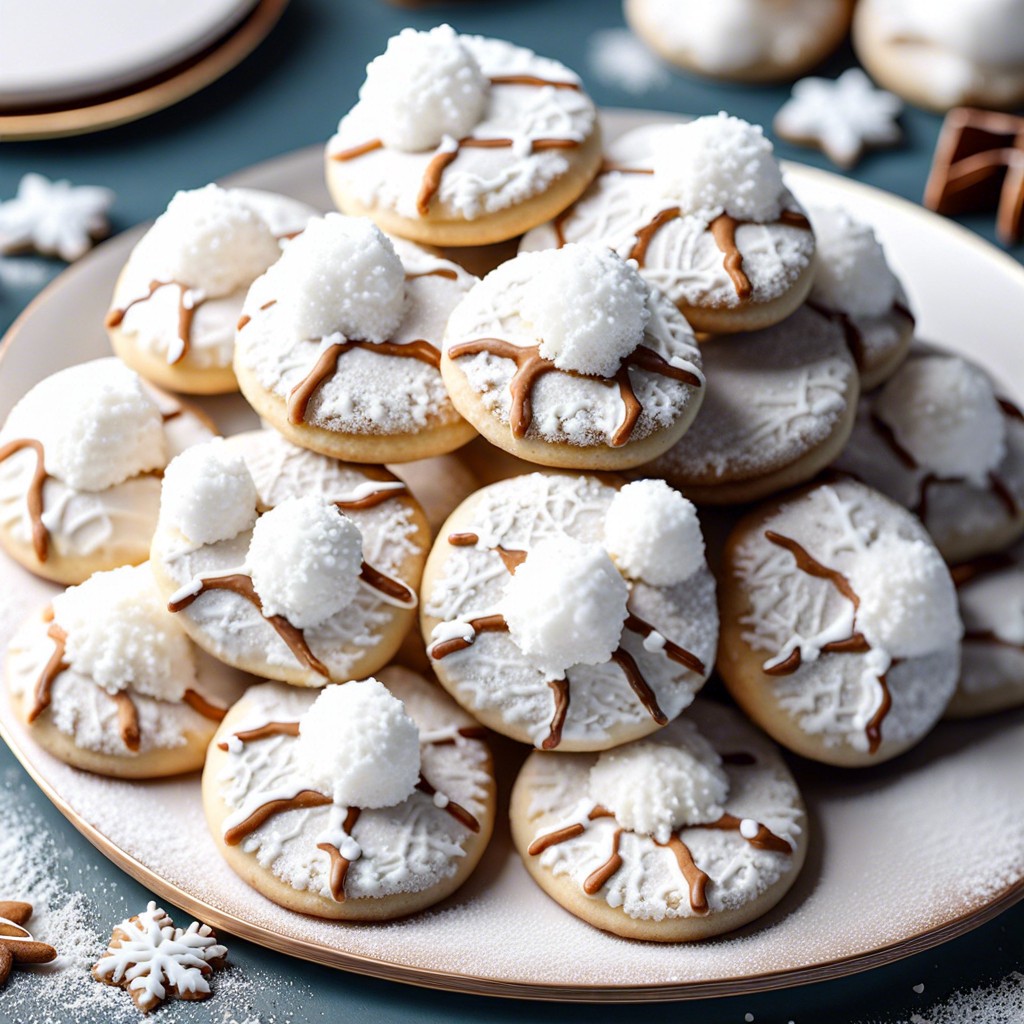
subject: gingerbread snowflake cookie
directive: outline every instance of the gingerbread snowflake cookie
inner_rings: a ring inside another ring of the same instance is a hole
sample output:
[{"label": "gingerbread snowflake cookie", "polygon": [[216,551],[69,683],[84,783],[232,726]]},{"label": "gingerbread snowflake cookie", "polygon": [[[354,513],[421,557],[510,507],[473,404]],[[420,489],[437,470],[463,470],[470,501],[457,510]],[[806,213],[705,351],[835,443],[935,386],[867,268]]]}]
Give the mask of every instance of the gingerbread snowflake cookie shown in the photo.
[{"label": "gingerbread snowflake cookie", "polygon": [[33,915],[33,906],[29,903],[21,901],[0,900],[0,990],[5,985],[15,966],[48,963],[55,960],[58,954],[53,946],[36,940],[25,926]]},{"label": "gingerbread snowflake cookie", "polygon": [[211,832],[230,866],[265,896],[290,909],[320,917],[348,920],[384,920],[421,910],[452,894],[472,872],[487,844],[494,824],[495,790],[490,754],[481,727],[425,679],[405,669],[389,668],[376,678],[330,685],[318,694],[268,684],[251,688],[223,722],[203,776],[203,799]]},{"label": "gingerbread snowflake cookie", "polygon": [[660,481],[641,481],[619,489],[589,476],[532,474],[489,485],[465,501],[441,529],[424,574],[421,626],[435,673],[448,691],[481,722],[510,737],[549,750],[599,750],[654,732],[679,715],[703,684],[711,669],[718,638],[714,582],[706,565],[700,526],[693,506]]}]

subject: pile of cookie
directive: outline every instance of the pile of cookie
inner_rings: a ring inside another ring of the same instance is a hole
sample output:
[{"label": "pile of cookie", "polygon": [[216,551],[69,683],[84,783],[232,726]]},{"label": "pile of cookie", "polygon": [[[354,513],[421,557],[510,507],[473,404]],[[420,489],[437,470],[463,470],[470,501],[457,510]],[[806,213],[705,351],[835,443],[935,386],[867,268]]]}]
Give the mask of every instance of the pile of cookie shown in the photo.
[{"label": "pile of cookie", "polygon": [[[990,713],[1024,702],[1024,611],[1020,538],[1024,530],[1024,418],[968,360],[916,341],[909,300],[870,228],[845,209],[805,209],[789,190],[762,130],[726,114],[633,131],[604,148],[595,107],[570,69],[503,41],[458,35],[446,26],[392,38],[326,148],[326,177],[340,212],[321,215],[285,197],[213,186],[178,194],[129,256],[106,323],[117,356],[62,370],[23,396],[0,431],[0,541],[29,571],[70,586],[30,619],[9,647],[6,676],[11,705],[43,747],[75,767],[120,777],[147,778],[202,769],[206,820],[227,863],[253,887],[284,906],[324,918],[379,921],[419,911],[452,894],[478,863],[495,825],[496,789],[488,729],[533,748],[514,783],[510,810],[514,843],[534,880],[575,915],[614,934],[666,942],[708,938],[756,919],[786,895],[810,842],[801,794],[776,745],[829,765],[875,766],[920,743],[942,716]],[[174,394],[208,395],[240,390],[265,427],[219,439],[204,412]],[[716,668],[737,707],[697,698]]]}]

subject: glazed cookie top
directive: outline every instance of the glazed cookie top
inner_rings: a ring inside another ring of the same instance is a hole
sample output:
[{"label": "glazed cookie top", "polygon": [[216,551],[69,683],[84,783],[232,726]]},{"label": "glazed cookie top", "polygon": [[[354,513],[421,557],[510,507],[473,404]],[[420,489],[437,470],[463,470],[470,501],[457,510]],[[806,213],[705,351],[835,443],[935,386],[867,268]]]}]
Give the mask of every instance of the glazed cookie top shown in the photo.
[{"label": "glazed cookie top", "polygon": [[0,431],[0,524],[19,544],[32,545],[37,558],[45,563],[51,548],[60,556],[87,556],[110,544],[145,552],[156,524],[161,474],[168,461],[189,446],[211,439],[212,431],[175,399],[151,387],[114,357],[72,366],[40,381],[16,403]]},{"label": "glazed cookie top", "polygon": [[267,665],[301,673],[315,686],[345,676],[347,668],[380,641],[380,632],[392,623],[396,609],[415,609],[418,596],[401,575],[418,564],[426,529],[420,511],[404,484],[379,467],[351,465],[293,446],[271,430],[246,433],[193,448],[169,465],[164,481],[159,526],[153,542],[153,562],[174,590],[168,603],[171,610],[187,617],[197,633],[208,639],[213,652],[236,664]]},{"label": "glazed cookie top", "polygon": [[147,563],[94,574],[89,580],[56,596],[46,614],[27,623],[11,642],[8,664],[8,683],[14,696],[24,701],[25,715],[30,724],[46,711],[57,730],[70,736],[78,747],[104,754],[126,756],[184,745],[188,733],[200,733],[225,716],[226,704],[238,696],[241,688],[229,670],[203,655],[198,660],[192,643],[165,606]]},{"label": "glazed cookie top", "polygon": [[794,716],[801,728],[830,745],[847,744],[857,751],[875,752],[884,740],[912,743],[926,733],[942,713],[956,683],[962,629],[955,592],[948,569],[919,521],[900,507],[861,483],[845,481],[810,488],[779,504],[750,531],[741,523],[730,542],[730,572],[750,605],[741,621],[743,640],[765,656],[762,668],[780,706]]},{"label": "glazed cookie top", "polygon": [[677,309],[639,276],[634,265],[597,246],[573,245],[560,250],[521,254],[499,266],[473,288],[452,312],[445,335],[444,352],[488,409],[517,436],[578,446],[622,446],[672,425],[693,403],[702,401],[704,386],[700,353],[692,330]]},{"label": "glazed cookie top", "polygon": [[920,344],[885,386],[862,399],[853,435],[836,464],[915,512],[929,529],[941,551],[954,558],[958,549],[975,538],[1002,532],[1024,517],[1024,417],[1013,403],[996,395],[991,379],[980,367],[958,356]]},{"label": "glazed cookie top", "polygon": [[536,197],[570,169],[565,153],[581,146],[596,130],[596,111],[576,75],[563,65],[505,41],[458,34],[445,24],[424,33],[408,28],[389,41],[386,51],[369,65],[358,103],[343,118],[326,151],[346,190],[365,206],[390,209],[409,219],[434,213],[469,221]]},{"label": "glazed cookie top", "polygon": [[749,302],[768,302],[784,295],[812,262],[816,243],[808,220],[784,183],[770,143],[758,127],[722,113],[683,124],[649,125],[630,131],[609,145],[601,173],[585,194],[551,223],[529,231],[522,240],[521,252],[562,246],[571,242],[593,242],[611,247],[623,257],[636,260],[643,275],[677,304],[729,309]]},{"label": "glazed cookie top", "polygon": [[440,376],[440,344],[450,311],[477,280],[459,267],[411,243],[388,238],[369,220],[328,213],[324,218],[313,220],[273,267],[250,288],[236,339],[236,363],[253,370],[260,384],[286,403],[289,422],[310,424],[346,434],[411,434],[424,427],[459,421]]},{"label": "glazed cookie top", "polygon": [[483,714],[490,725],[497,718],[512,736],[545,749],[596,749],[652,732],[677,716],[688,705],[710,671],[717,644],[718,622],[713,580],[705,563],[703,542],[694,507],[661,481],[640,481],[618,490],[590,476],[532,474],[493,484],[470,497],[449,520],[432,553],[424,587],[424,631],[436,669],[460,703]]},{"label": "glazed cookie top", "polygon": [[224,842],[254,855],[259,864],[292,887],[338,901],[421,892],[455,874],[469,838],[480,832],[494,782],[482,729],[435,688],[410,672],[388,672],[386,686],[374,679],[328,686],[317,694],[266,683],[249,689],[221,734],[220,748],[228,753],[218,779],[220,796],[229,811],[221,832]]},{"label": "glazed cookie top", "polygon": [[528,816],[535,835],[525,854],[556,875],[568,875],[585,893],[640,920],[701,916],[750,904],[794,869],[793,853],[805,826],[805,813],[797,786],[774,746],[728,709],[710,702],[696,701],[686,713],[655,736],[598,754],[533,755],[526,767],[530,790]]},{"label": "glazed cookie top", "polygon": [[315,211],[302,203],[286,197],[250,189],[223,189],[213,183],[200,189],[178,192],[133,250],[115,288],[107,325],[120,328],[141,346],[173,366],[184,361],[197,369],[231,366],[235,326],[248,286],[280,257],[282,243],[302,230]]}]

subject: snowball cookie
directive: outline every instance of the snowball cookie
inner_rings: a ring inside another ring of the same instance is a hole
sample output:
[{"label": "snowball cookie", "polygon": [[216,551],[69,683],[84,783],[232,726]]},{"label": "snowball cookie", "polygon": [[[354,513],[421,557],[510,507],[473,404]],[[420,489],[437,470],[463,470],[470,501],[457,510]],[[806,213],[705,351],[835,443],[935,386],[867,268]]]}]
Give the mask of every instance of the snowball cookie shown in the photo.
[{"label": "snowball cookie", "polygon": [[838,323],[805,305],[784,322],[766,329],[711,342],[701,347],[708,381],[707,396],[695,423],[679,442],[660,457],[634,471],[639,474],[663,477],[698,504],[735,504],[756,500],[810,479],[837,457],[849,437],[855,416],[859,386],[856,366]]},{"label": "snowball cookie", "polygon": [[109,357],[69,367],[41,380],[16,403],[0,430],[0,543],[10,556],[35,574],[65,585],[84,582],[92,573],[146,560],[158,513],[162,471],[170,460],[189,446],[210,440],[216,432],[214,425],[201,411],[151,386],[115,358]]},{"label": "snowball cookie", "polygon": [[556,248],[575,242],[598,243],[636,261],[642,274],[679,307],[695,330],[712,334],[759,329],[786,318],[806,297],[812,284],[815,243],[809,220],[785,185],[770,143],[760,128],[723,113],[682,124],[652,124],[628,132],[610,145],[602,171],[581,199],[550,222],[524,235],[520,251]]},{"label": "snowball cookie", "polygon": [[601,162],[601,139],[595,108],[577,76],[562,64],[505,41],[457,34],[444,24],[426,32],[408,28],[390,39],[385,52],[371,62],[356,105],[343,117],[326,150],[326,182],[336,205],[345,213],[371,216],[385,231],[422,243],[453,246],[481,246],[512,238],[557,214],[585,190]]},{"label": "snowball cookie", "polygon": [[203,780],[203,802],[214,841],[232,869],[264,896],[289,909],[323,918],[350,920],[387,920],[425,909],[452,894],[473,871],[490,839],[495,817],[495,787],[492,759],[481,728],[434,685],[406,669],[392,667],[380,672],[380,680],[349,681],[312,693],[269,683],[250,688],[225,718],[211,747]]},{"label": "snowball cookie", "polygon": [[940,4],[927,0],[861,0],[854,20],[853,39],[858,58],[882,87],[896,92],[914,104],[941,112],[960,105],[1014,109],[1024,102],[1024,0],[945,0]]},{"label": "snowball cookie", "polygon": [[862,390],[873,389],[890,377],[905,359],[913,340],[915,321],[902,285],[889,266],[884,252],[871,227],[839,207],[811,207],[810,212],[817,243],[816,271],[808,303],[818,312],[830,317],[842,328],[860,373]]},{"label": "snowball cookie", "polygon": [[300,232],[316,211],[305,204],[283,196],[250,189],[224,189],[212,184],[199,189],[178,192],[133,250],[117,282],[106,324],[115,353],[147,379],[177,391],[201,395],[237,391],[232,362],[235,328],[248,287],[279,257],[289,238]]},{"label": "snowball cookie", "polygon": [[767,82],[796,78],[811,69],[836,49],[849,29],[854,0],[719,0],[711,5],[704,0],[625,0],[625,18],[640,38],[664,59],[688,71],[728,81]]},{"label": "snowball cookie", "polygon": [[236,337],[234,367],[243,394],[257,412],[292,442],[330,456],[361,462],[406,461],[439,455],[461,446],[477,433],[452,406],[440,374],[440,344],[450,312],[477,280],[452,262],[438,258],[411,243],[387,238],[369,219],[329,214],[314,220],[248,293]]},{"label": "snowball cookie", "polygon": [[738,524],[727,542],[720,582],[722,640],[717,667],[728,688],[745,712],[778,742],[802,756],[830,764],[853,767],[876,764],[900,754],[920,741],[941,717],[955,689],[959,672],[962,629],[954,586],[944,561],[918,520],[901,507],[865,485],[849,480],[810,487],[755,509]]},{"label": "snowball cookie", "polygon": [[381,467],[348,465],[295,446],[270,429],[240,434],[191,451],[168,466],[152,553],[153,570],[170,609],[199,646],[228,664],[265,677],[304,686],[319,686],[375,671],[389,662],[415,618],[416,596],[430,536],[424,514],[404,483]]},{"label": "snowball cookie", "polygon": [[755,920],[777,904],[793,884],[803,864],[807,845],[807,819],[799,789],[775,747],[731,709],[699,699],[679,718],[657,734],[602,753],[555,754],[533,751],[522,767],[512,793],[510,812],[513,840],[532,878],[558,903],[589,924],[625,938],[669,942],[701,940],[727,932]]},{"label": "snowball cookie", "polygon": [[637,273],[635,266],[605,248],[575,244],[559,250],[522,254],[491,272],[468,293],[451,314],[445,335],[441,371],[454,406],[488,441],[515,456],[536,464],[575,469],[616,469],[642,464],[665,450],[683,435],[699,409],[705,391],[700,354],[693,332],[675,307]]},{"label": "snowball cookie", "polygon": [[718,631],[714,581],[706,565],[700,529],[694,506],[659,481],[644,481],[620,488],[593,477],[550,473],[523,476],[486,486],[460,505],[441,529],[429,558],[422,587],[421,626],[436,676],[456,700],[487,726],[514,739],[548,750],[600,750],[652,733],[679,715],[706,680],[714,661]]},{"label": "snowball cookie", "polygon": [[164,602],[147,563],[94,574],[87,581],[55,596],[51,605],[31,617],[14,636],[7,651],[6,678],[11,708],[46,752],[75,767],[113,777],[140,779],[167,776],[202,768],[210,740],[229,705],[238,699],[249,679],[197,650]]},{"label": "snowball cookie", "polygon": [[898,372],[880,389],[861,401],[854,430],[836,465],[904,505],[921,518],[946,560],[954,563],[1001,550],[1024,534],[1024,416],[1012,402],[996,395],[992,380],[980,367],[959,356],[919,344]]},{"label": "snowball cookie", "polygon": [[1010,709],[1024,704],[1024,542],[1019,542],[1006,551],[982,556],[951,566],[951,574],[957,588],[964,627],[960,681],[957,689],[946,711],[946,718],[968,718]]}]

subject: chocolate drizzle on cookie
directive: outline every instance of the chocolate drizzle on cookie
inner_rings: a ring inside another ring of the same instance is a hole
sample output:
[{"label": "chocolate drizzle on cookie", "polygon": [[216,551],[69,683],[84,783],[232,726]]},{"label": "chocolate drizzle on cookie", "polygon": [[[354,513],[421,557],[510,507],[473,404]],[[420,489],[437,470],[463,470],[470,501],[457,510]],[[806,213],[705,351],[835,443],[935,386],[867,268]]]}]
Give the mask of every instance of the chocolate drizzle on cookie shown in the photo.
[{"label": "chocolate drizzle on cookie", "polygon": [[54,643],[54,650],[43,669],[37,681],[33,694],[33,703],[26,717],[28,723],[32,724],[45,709],[49,707],[52,699],[52,687],[55,680],[61,673],[70,667],[66,659],[66,648],[67,634],[64,629],[52,620],[52,609],[48,609],[47,614],[50,621],[47,630],[47,635]]},{"label": "chocolate drizzle on cookie", "polygon": [[[329,885],[333,899],[337,902],[344,902],[346,898],[345,887],[348,872],[351,865],[351,860],[342,855],[338,847],[331,843],[325,841],[317,844],[317,849],[328,853],[330,861]],[[342,829],[345,834],[350,836],[361,814],[361,809],[357,807],[348,808]]]},{"label": "chocolate drizzle on cookie", "polygon": [[127,312],[136,305],[149,301],[158,291],[166,287],[175,287],[179,289],[177,336],[180,342],[180,350],[167,360],[169,365],[174,365],[181,361],[188,353],[191,343],[192,325],[196,310],[205,302],[206,298],[196,298],[194,290],[189,286],[177,281],[151,280],[147,293],[129,302],[124,306],[110,310],[104,324],[110,328],[121,326]]},{"label": "chocolate drizzle on cookie", "polygon": [[[832,309],[809,300],[805,304],[815,312],[841,328],[848,349],[858,369],[863,372],[867,364],[867,359],[863,335],[856,318],[845,312]],[[907,323],[907,331],[913,331],[916,321],[911,311],[902,303],[894,302],[887,316],[903,318]]]},{"label": "chocolate drizzle on cookie", "polygon": [[49,541],[49,533],[43,521],[44,501],[43,497],[45,484],[49,476],[45,468],[45,456],[42,443],[37,439],[19,438],[6,443],[0,447],[0,463],[19,451],[28,449],[34,452],[36,459],[36,465],[26,495],[26,500],[31,526],[34,553],[40,562],[46,562],[48,557]]}]

